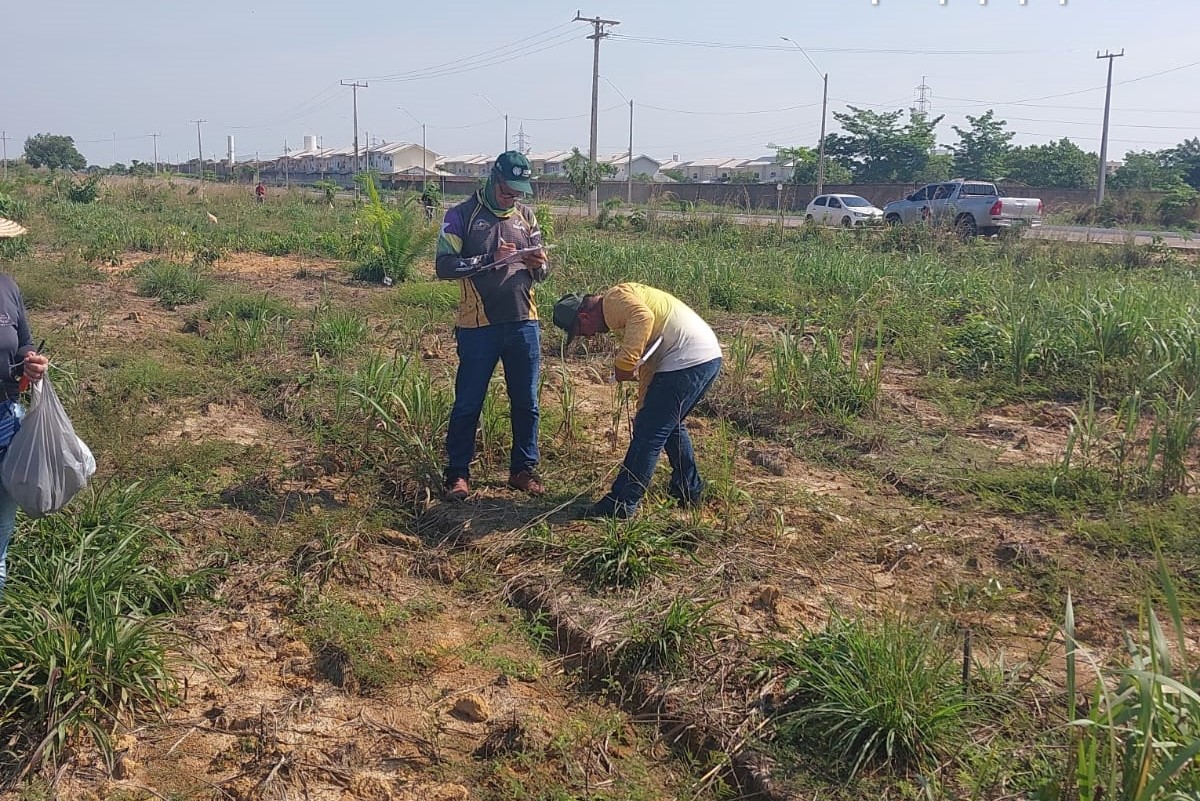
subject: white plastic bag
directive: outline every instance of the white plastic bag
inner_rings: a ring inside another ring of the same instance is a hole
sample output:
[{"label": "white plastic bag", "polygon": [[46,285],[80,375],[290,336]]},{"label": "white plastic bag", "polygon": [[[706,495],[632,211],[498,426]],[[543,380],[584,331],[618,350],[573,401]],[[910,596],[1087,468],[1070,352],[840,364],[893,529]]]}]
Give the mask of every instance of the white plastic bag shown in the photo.
[{"label": "white plastic bag", "polygon": [[63,508],[79,490],[86,486],[88,479],[96,470],[96,462],[90,450],[76,434],[71,423],[48,378],[33,384],[31,405],[0,466],[0,480],[21,509],[31,517],[40,517]]}]

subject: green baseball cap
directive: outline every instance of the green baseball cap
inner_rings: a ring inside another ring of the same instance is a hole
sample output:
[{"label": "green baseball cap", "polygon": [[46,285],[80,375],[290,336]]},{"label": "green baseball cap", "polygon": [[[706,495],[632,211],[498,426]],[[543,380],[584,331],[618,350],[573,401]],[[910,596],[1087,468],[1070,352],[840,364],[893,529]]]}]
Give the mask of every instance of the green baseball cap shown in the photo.
[{"label": "green baseball cap", "polygon": [[497,158],[492,169],[493,175],[501,180],[508,186],[530,196],[533,192],[530,180],[533,174],[530,162],[526,156],[518,151],[506,151]]},{"label": "green baseball cap", "polygon": [[575,328],[579,311],[585,300],[585,295],[577,293],[571,293],[564,296],[557,301],[553,310],[553,323],[567,334],[566,344],[569,345],[576,333]]}]

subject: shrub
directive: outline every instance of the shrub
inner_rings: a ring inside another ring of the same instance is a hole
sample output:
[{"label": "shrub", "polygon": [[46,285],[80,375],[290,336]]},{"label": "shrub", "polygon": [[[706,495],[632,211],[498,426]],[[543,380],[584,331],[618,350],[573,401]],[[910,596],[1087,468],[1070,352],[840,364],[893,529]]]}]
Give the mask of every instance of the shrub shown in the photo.
[{"label": "shrub", "polygon": [[1160,221],[1163,225],[1195,228],[1200,214],[1200,193],[1190,187],[1180,187],[1170,192],[1159,201],[1158,210]]}]

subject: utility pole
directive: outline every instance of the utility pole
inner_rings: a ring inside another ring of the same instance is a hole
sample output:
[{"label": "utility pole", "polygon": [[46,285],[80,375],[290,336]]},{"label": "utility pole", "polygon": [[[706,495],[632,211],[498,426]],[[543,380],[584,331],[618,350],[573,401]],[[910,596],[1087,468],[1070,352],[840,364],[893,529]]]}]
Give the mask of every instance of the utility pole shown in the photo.
[{"label": "utility pole", "polygon": [[3,153],[2,159],[3,167],[3,177],[6,181],[8,177],[7,141],[6,131],[0,131],[0,143],[2,143]]},{"label": "utility pole", "polygon": [[[619,21],[582,17],[577,9],[577,14],[573,21],[584,21],[593,25],[593,34],[587,38],[592,39],[594,43],[589,154],[590,167],[594,168],[596,164],[597,154],[598,119],[598,94],[600,41],[610,35],[605,26],[620,25]],[[590,216],[595,217],[598,213],[598,186],[593,186],[589,192],[588,203],[588,211]]]},{"label": "utility pole", "polygon": [[285,189],[289,188],[289,173],[290,151],[287,140],[285,137],[284,144],[284,156],[283,165],[284,169]]},{"label": "utility pole", "polygon": [[627,203],[632,205],[632,190],[633,182],[632,167],[633,145],[634,100],[630,99],[629,102],[630,113],[629,130],[629,143],[627,157]]},{"label": "utility pole", "polygon": [[149,135],[153,141],[153,156],[154,162],[153,171],[154,175],[158,175],[157,138],[162,135],[159,133],[153,133]]},{"label": "utility pole", "polygon": [[[367,82],[360,83],[356,81],[347,82],[346,80],[340,80],[341,85],[351,87],[353,96],[353,118],[354,134],[353,138],[354,146],[354,167],[356,173],[361,172],[361,167],[359,153],[359,148],[357,110],[357,88],[368,88]],[[357,195],[357,182],[356,185],[356,197]]]},{"label": "utility pole", "polygon": [[1123,47],[1120,53],[1114,54],[1107,50],[1103,55],[1097,52],[1097,59],[1108,59],[1107,80],[1102,133],[1096,201],[1096,205],[1100,205],[1104,200],[1107,169],[1107,151],[1110,111],[1113,65],[1113,59],[1124,56]]},{"label": "utility pole", "polygon": [[207,121],[205,120],[200,119],[191,121],[196,124],[197,128],[198,156],[198,161],[199,177],[202,182],[204,180],[203,161],[203,155],[201,131],[201,125]]},{"label": "utility pole", "polygon": [[118,163],[117,154],[117,139],[116,134],[114,131],[112,134],[113,148],[113,164]]}]

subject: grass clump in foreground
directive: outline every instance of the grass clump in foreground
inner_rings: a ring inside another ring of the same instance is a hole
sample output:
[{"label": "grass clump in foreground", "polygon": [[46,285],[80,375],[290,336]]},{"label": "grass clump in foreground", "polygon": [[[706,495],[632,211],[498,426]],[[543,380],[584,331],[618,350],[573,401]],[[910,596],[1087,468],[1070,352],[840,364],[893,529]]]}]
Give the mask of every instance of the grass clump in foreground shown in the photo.
[{"label": "grass clump in foreground", "polygon": [[662,613],[644,618],[635,615],[631,621],[628,638],[618,645],[616,651],[619,663],[626,669],[636,673],[646,670],[659,670],[674,672],[686,664],[688,659],[697,656],[701,649],[710,652],[715,649],[714,640],[721,627],[711,619],[710,613],[716,602],[700,603],[688,597],[675,597]]},{"label": "grass clump in foreground", "polygon": [[648,516],[628,521],[606,519],[602,536],[597,541],[588,540],[577,543],[571,548],[576,552],[570,564],[571,571],[597,587],[620,589],[640,586],[653,577],[668,573],[674,565],[674,557],[681,549],[679,539],[663,529],[663,523]]},{"label": "grass clump in foreground", "polygon": [[832,758],[837,770],[844,771],[848,780],[866,769],[887,768],[898,772],[927,769],[960,748],[980,703],[964,694],[954,649],[934,630],[914,626],[895,616],[878,623],[866,623],[835,616],[824,629],[796,641],[776,640],[763,646],[770,660],[783,668],[787,703],[777,718],[781,740],[802,752]]},{"label": "grass clump in foreground", "polygon": [[211,283],[205,271],[199,268],[166,259],[154,258],[141,263],[135,270],[135,276],[138,294],[147,297],[158,298],[159,304],[169,309],[199,301],[206,297]]},{"label": "grass clump in foreground", "polygon": [[206,585],[204,571],[178,577],[160,567],[162,544],[176,548],[167,535],[150,522],[145,510],[151,498],[144,486],[134,485],[121,489],[109,489],[76,502],[69,510],[40,520],[14,540],[0,627],[0,780],[26,774],[45,762],[55,766],[81,735],[90,737],[108,760],[112,757],[110,739],[116,729],[146,711],[160,711],[176,700],[177,684],[171,670],[179,658],[179,638],[169,627],[168,616]]}]

